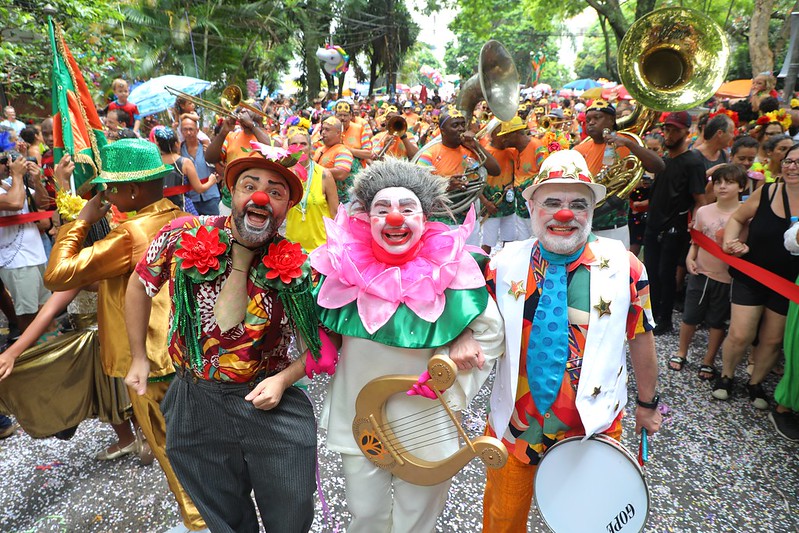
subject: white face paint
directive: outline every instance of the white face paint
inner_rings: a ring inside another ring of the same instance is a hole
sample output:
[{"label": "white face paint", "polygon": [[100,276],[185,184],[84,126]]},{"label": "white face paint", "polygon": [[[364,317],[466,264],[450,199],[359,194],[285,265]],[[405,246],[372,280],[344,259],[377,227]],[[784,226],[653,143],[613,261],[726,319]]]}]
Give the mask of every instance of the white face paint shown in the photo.
[{"label": "white face paint", "polygon": [[369,213],[372,237],[376,243],[388,253],[397,255],[402,254],[411,249],[420,241],[425,225],[425,218],[418,197],[408,189],[400,187],[391,187],[379,191],[374,197]]},{"label": "white face paint", "polygon": [[[576,184],[544,184],[537,189],[528,205],[531,215],[533,233],[539,240],[543,248],[551,252],[563,255],[574,253],[586,242],[591,229],[593,214],[593,196],[591,191],[587,186]],[[580,212],[567,209],[575,201],[577,206],[586,203],[590,206],[587,210]],[[559,205],[564,207],[563,211],[568,211],[572,216],[562,215],[560,210],[549,209],[541,205]]]}]

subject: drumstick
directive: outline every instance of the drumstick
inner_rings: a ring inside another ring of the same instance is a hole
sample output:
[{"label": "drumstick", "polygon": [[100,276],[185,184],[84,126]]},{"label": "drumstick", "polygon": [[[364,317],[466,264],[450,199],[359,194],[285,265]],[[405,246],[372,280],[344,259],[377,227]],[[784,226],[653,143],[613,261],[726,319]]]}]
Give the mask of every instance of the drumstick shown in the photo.
[{"label": "drumstick", "polygon": [[638,461],[639,465],[643,467],[648,460],[648,445],[647,432],[646,428],[642,428],[641,433],[641,443],[639,448]]}]

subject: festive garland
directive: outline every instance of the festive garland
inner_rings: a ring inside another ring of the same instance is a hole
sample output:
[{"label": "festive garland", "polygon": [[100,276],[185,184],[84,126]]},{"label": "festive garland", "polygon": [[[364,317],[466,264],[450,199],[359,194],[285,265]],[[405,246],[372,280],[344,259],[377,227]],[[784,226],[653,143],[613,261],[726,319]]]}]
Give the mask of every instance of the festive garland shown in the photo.
[{"label": "festive garland", "polygon": [[759,126],[765,126],[771,123],[779,123],[782,127],[783,131],[788,131],[792,121],[791,117],[787,113],[784,109],[779,109],[762,115],[757,119],[756,124]]},{"label": "festive garland", "polygon": [[[174,252],[177,266],[174,283],[175,307],[173,324],[169,334],[170,338],[177,330],[184,339],[190,363],[195,370],[202,372],[202,349],[200,345],[202,331],[198,308],[193,289],[193,284],[213,281],[227,270],[231,241],[226,232],[214,227],[202,225],[183,232]],[[301,246],[278,237],[277,241],[270,244],[265,255],[255,268],[254,277],[252,271],[248,274],[257,287],[276,291],[291,322],[296,326],[315,359],[320,356],[321,344],[317,328],[319,322],[313,297],[311,293],[311,270]]]},{"label": "festive garland", "polygon": [[729,117],[733,121],[735,128],[739,127],[739,117],[737,112],[724,108],[722,108],[715,112],[708,115],[708,121],[719,115],[725,115]]}]

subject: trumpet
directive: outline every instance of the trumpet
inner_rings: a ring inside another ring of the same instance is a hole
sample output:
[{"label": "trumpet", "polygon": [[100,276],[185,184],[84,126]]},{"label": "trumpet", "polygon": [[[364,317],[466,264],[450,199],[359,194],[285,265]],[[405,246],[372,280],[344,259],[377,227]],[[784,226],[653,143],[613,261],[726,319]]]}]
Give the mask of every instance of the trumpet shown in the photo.
[{"label": "trumpet", "polygon": [[407,121],[400,115],[393,115],[387,119],[385,125],[388,138],[385,141],[380,151],[374,155],[374,160],[381,160],[398,139],[407,132]]}]

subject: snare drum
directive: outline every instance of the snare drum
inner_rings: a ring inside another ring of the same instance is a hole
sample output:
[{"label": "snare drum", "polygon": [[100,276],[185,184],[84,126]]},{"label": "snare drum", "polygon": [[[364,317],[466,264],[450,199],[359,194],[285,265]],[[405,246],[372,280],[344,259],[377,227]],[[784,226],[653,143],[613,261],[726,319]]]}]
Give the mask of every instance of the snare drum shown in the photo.
[{"label": "snare drum", "polygon": [[553,532],[610,533],[643,532],[649,510],[649,494],[642,470],[633,455],[616,440],[605,435],[595,435],[583,442],[583,437],[571,437],[558,442],[547,451],[539,464],[534,483],[535,501],[544,522]]}]

